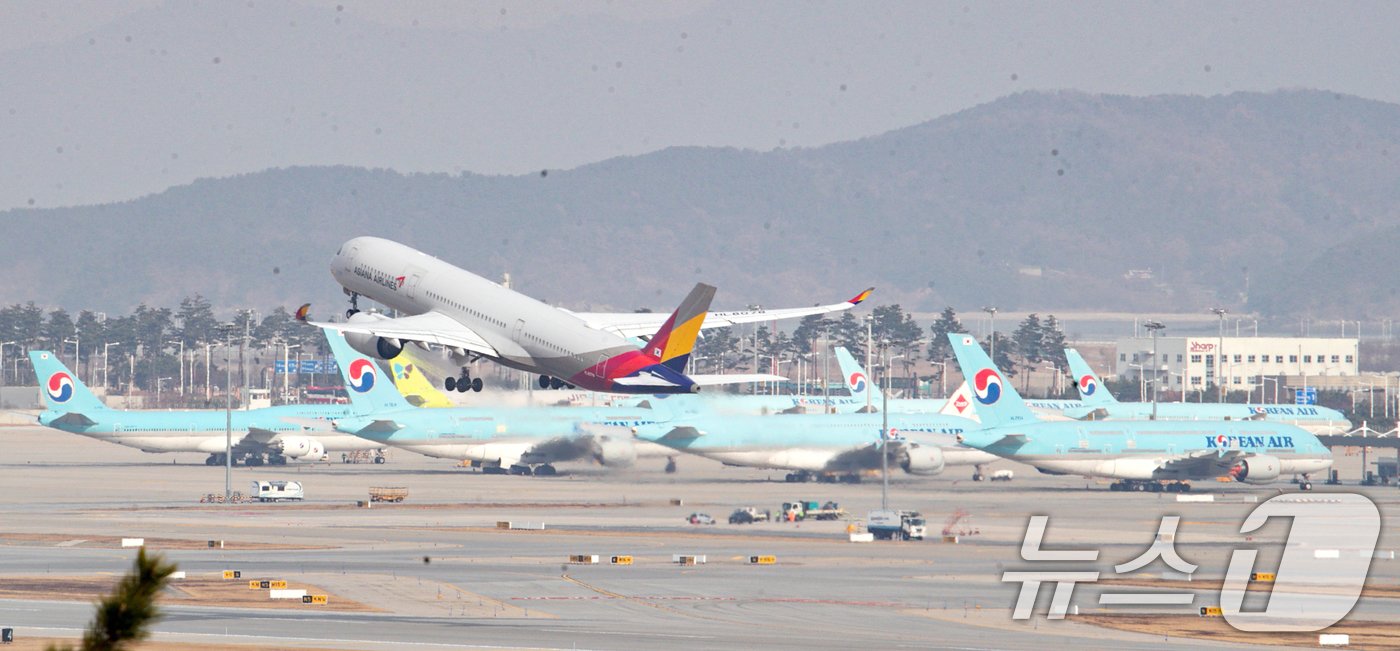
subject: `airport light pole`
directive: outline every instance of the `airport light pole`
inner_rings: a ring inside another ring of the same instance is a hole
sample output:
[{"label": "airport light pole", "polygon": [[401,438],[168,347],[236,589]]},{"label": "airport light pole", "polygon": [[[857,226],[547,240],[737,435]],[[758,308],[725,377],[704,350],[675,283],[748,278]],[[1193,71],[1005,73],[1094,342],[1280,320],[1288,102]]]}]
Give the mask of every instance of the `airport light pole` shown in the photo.
[{"label": "airport light pole", "polygon": [[995,339],[996,335],[995,324],[995,318],[998,308],[993,306],[983,306],[982,311],[990,314],[990,358],[994,366],[998,364],[995,355]]},{"label": "airport light pole", "polygon": [[1157,345],[1158,331],[1167,327],[1158,321],[1149,321],[1143,325],[1150,331],[1153,342],[1153,365],[1154,371],[1152,401],[1152,411],[1151,420],[1157,420],[1158,395],[1159,375],[1160,366],[1158,363],[1158,350]]},{"label": "airport light pole", "polygon": [[1217,352],[1218,362],[1217,366],[1218,390],[1218,401],[1224,403],[1225,383],[1224,369],[1226,360],[1223,349],[1223,329],[1225,316],[1229,312],[1224,308],[1217,307],[1209,310],[1219,318],[1219,328]]},{"label": "airport light pole", "polygon": [[225,338],[226,398],[226,436],[225,459],[225,504],[232,504],[231,475],[232,460],[231,413],[232,406],[231,397],[232,380],[231,351],[232,334],[236,328],[236,324],[230,323],[224,329]]},{"label": "airport light pole", "polygon": [[80,353],[80,338],[76,337],[68,340],[66,337],[63,341],[64,344],[71,343],[75,345],[75,355],[73,359],[73,368],[81,374]]},{"label": "airport light pole", "polygon": [[289,364],[289,354],[291,349],[296,348],[300,348],[301,344],[290,344],[284,341],[283,344],[284,350],[283,363],[283,403],[286,404],[289,399],[289,379],[291,371]]},{"label": "airport light pole", "polygon": [[0,342],[0,387],[4,387],[4,350],[5,346],[13,345],[17,345],[17,342],[13,341],[6,342]]},{"label": "airport light pole", "polygon": [[[865,319],[867,327],[866,360],[865,368],[868,373],[872,371],[871,359],[872,351],[872,341],[873,315],[866,315]],[[870,393],[866,391],[867,400],[866,411],[868,414],[872,408],[872,401]],[[871,382],[874,378],[867,378],[867,383]]]},{"label": "airport light pole", "polygon": [[[881,495],[881,510],[888,510],[888,478],[889,474],[888,459],[888,449],[891,439],[889,434],[888,411],[888,386],[882,386],[882,411],[881,446],[882,474]],[[881,341],[881,347],[882,357],[888,344],[887,341]],[[881,377],[887,377],[887,373],[883,367]]]},{"label": "airport light pole", "polygon": [[185,392],[186,373],[185,372],[185,355],[184,340],[181,339],[176,341],[169,341],[168,344],[178,344],[179,348],[180,378],[179,376],[180,384],[179,394],[183,397]]},{"label": "airport light pole", "polygon": [[103,385],[104,389],[110,392],[109,373],[109,347],[120,345],[121,342],[109,342],[103,344]]}]

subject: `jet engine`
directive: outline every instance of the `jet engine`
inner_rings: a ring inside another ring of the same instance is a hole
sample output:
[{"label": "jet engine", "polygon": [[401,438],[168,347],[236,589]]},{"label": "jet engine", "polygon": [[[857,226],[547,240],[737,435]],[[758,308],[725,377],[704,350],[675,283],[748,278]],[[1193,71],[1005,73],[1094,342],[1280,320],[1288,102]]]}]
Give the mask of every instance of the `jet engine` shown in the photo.
[{"label": "jet engine", "polygon": [[[380,359],[393,359],[402,351],[403,345],[401,341],[368,334],[346,332],[345,337],[347,344],[356,351],[364,355]],[[355,324],[366,324],[389,319],[385,315],[373,312],[357,312],[348,319],[348,323]]]},{"label": "jet engine", "polygon": [[325,455],[324,445],[316,439],[304,436],[287,436],[278,438],[276,444],[280,449],[282,456],[295,459],[303,458],[312,459],[319,459]]},{"label": "jet engine", "polygon": [[1264,455],[1254,455],[1242,460],[1227,473],[1237,481],[1254,484],[1263,484],[1272,482],[1280,476],[1281,462],[1277,457]]},{"label": "jet engine", "polygon": [[914,444],[907,447],[899,461],[900,465],[907,473],[917,475],[935,475],[941,473],[945,466],[945,459],[940,448],[933,446],[926,446]]},{"label": "jet engine", "polygon": [[594,437],[594,459],[603,466],[612,467],[630,467],[635,461],[637,456],[635,446],[631,440],[607,435]]}]

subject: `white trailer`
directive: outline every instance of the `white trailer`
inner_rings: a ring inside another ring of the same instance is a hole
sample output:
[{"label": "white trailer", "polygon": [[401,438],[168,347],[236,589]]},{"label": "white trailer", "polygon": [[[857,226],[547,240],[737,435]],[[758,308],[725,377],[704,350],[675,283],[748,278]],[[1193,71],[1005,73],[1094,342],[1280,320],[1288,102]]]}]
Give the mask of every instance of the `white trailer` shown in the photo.
[{"label": "white trailer", "polygon": [[254,480],[252,484],[251,497],[262,502],[272,502],[288,500],[300,501],[304,499],[304,492],[302,484],[297,481],[267,480]]}]

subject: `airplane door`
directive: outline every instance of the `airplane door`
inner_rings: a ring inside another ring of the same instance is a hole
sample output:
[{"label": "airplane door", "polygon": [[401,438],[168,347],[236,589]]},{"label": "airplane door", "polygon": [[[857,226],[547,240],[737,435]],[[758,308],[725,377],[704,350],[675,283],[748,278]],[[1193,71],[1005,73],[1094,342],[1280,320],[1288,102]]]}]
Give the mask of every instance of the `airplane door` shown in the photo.
[{"label": "airplane door", "polygon": [[408,297],[413,298],[416,296],[416,290],[422,278],[423,270],[410,268],[406,273],[407,277],[405,280],[404,289]]},{"label": "airplane door", "polygon": [[512,331],[512,339],[514,342],[523,346],[522,339],[525,326],[525,321],[522,319],[517,319],[516,323]]}]

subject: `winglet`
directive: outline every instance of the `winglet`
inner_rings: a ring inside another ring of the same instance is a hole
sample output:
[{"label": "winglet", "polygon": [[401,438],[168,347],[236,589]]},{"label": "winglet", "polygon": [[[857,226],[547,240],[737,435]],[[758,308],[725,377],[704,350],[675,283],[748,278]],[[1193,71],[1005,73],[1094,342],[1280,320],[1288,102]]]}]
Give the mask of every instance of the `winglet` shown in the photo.
[{"label": "winglet", "polygon": [[295,320],[305,323],[309,320],[309,313],[311,306],[310,302],[300,306],[295,312]]},{"label": "winglet", "polygon": [[679,373],[683,373],[712,300],[716,291],[715,287],[699,282],[647,344],[646,353],[663,365]]},{"label": "winglet", "polygon": [[874,287],[870,287],[860,293],[847,301],[847,302],[853,306],[858,305],[866,300],[868,297],[875,289]]}]

